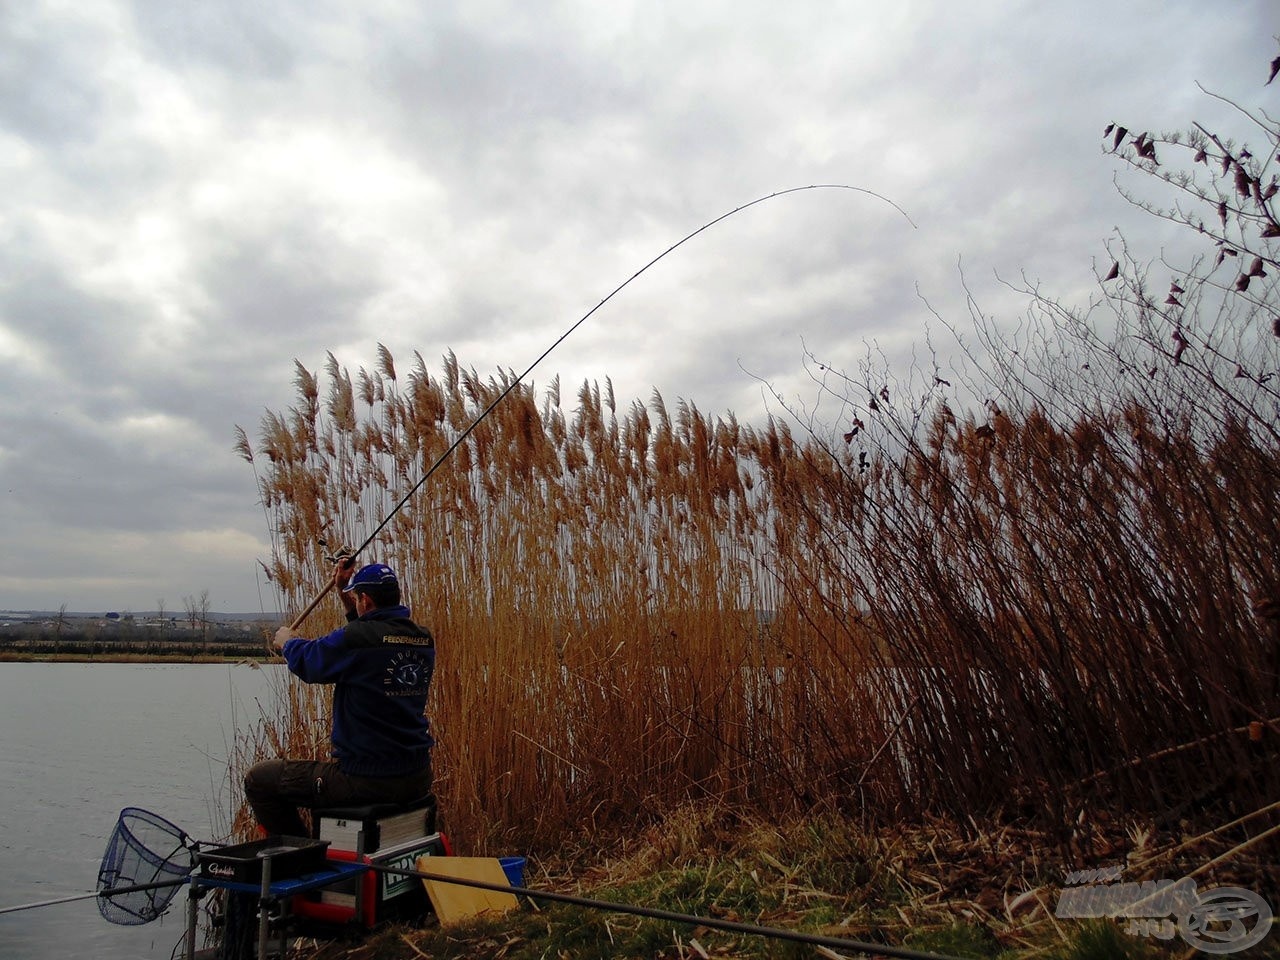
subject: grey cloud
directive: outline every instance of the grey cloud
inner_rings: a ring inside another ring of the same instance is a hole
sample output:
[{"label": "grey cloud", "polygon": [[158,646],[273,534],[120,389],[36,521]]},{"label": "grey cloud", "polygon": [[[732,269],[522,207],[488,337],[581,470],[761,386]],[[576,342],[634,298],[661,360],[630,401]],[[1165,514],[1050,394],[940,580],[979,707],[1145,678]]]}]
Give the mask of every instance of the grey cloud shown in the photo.
[{"label": "grey cloud", "polygon": [[[6,494],[0,512],[38,518],[54,527],[67,524],[86,529],[169,529],[190,522],[216,523],[236,501],[226,487],[232,478],[231,427],[219,418],[227,409],[215,393],[196,397],[197,386],[186,372],[199,361],[154,364],[144,359],[145,332],[136,315],[148,307],[94,296],[74,286],[55,265],[30,257],[14,257],[24,267],[18,280],[0,291],[0,324],[38,346],[40,361],[9,360],[0,365],[5,387],[0,396],[0,489]],[[189,419],[172,431],[149,438],[143,428],[126,426],[157,414]],[[192,455],[209,446],[226,452],[225,458]]]},{"label": "grey cloud", "polygon": [[115,367],[119,357],[114,349],[118,344],[112,332],[126,326],[117,306],[86,295],[69,284],[65,275],[44,265],[34,271],[28,263],[28,270],[21,279],[0,293],[0,314],[12,328],[36,343],[61,366],[93,365],[108,375],[119,372]]},{"label": "grey cloud", "polygon": [[4,461],[0,482],[6,492],[6,507],[51,524],[103,530],[121,529],[142,530],[171,529],[182,524],[215,522],[234,502],[225,490],[232,464],[228,437],[226,466],[221,469],[217,458],[192,455],[209,445],[201,436],[162,436],[151,442],[135,439],[121,428],[120,420],[53,408],[17,419],[0,417],[0,428],[8,435],[21,437]]},{"label": "grey cloud", "polygon": [[300,51],[313,36],[307,26],[314,21],[308,10],[314,5],[263,3],[252,0],[229,0],[208,4],[178,4],[155,0],[134,0],[131,7],[133,25],[147,55],[154,60],[185,70],[213,70],[247,76],[283,78],[294,69]]},{"label": "grey cloud", "polygon": [[6,52],[0,61],[0,125],[32,141],[64,146],[92,140],[98,133],[102,117],[103,91],[95,84],[92,71],[103,39],[88,23],[45,18],[39,8],[21,4],[9,4],[0,9],[0,47]]},{"label": "grey cloud", "polygon": [[210,305],[200,319],[200,329],[196,338],[202,350],[217,355],[227,348],[238,350],[243,342],[259,351],[306,342],[325,342],[344,335],[363,303],[377,287],[363,260],[312,220],[301,218],[272,227],[267,237],[228,233],[205,246],[198,257],[195,281]]}]

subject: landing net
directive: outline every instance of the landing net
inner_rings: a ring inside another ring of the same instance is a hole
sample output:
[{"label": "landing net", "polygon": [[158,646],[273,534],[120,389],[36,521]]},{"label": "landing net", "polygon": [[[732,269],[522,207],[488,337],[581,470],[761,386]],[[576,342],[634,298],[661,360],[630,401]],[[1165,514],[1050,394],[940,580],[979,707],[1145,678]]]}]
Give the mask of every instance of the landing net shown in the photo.
[{"label": "landing net", "polygon": [[[98,893],[116,888],[158,884],[182,880],[190,874],[195,864],[194,843],[181,829],[158,815],[139,808],[129,807],[122,810],[110,839],[99,870]],[[157,918],[164,912],[179,888],[177,883],[156,888],[133,891],[112,896],[100,896],[97,901],[101,915],[110,922],[122,925],[141,925]]]}]

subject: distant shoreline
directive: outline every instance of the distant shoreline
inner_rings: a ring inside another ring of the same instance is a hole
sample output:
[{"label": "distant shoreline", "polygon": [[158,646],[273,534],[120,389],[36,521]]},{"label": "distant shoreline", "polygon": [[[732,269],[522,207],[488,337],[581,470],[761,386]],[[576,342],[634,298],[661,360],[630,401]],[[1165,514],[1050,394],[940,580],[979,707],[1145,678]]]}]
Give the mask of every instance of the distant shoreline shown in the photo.
[{"label": "distant shoreline", "polygon": [[255,667],[271,661],[265,656],[223,656],[211,654],[195,654],[99,653],[43,653],[0,650],[0,662],[116,663],[180,663],[203,664],[229,664],[246,663]]}]

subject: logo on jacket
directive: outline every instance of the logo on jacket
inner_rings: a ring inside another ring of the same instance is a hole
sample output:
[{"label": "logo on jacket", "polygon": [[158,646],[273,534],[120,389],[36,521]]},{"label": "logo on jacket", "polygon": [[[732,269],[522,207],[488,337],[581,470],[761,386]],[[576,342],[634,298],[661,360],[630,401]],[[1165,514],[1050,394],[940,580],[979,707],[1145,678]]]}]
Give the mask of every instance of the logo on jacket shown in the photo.
[{"label": "logo on jacket", "polygon": [[389,662],[385,670],[383,679],[384,691],[388,696],[426,696],[432,674],[432,664],[415,651],[397,652]]}]

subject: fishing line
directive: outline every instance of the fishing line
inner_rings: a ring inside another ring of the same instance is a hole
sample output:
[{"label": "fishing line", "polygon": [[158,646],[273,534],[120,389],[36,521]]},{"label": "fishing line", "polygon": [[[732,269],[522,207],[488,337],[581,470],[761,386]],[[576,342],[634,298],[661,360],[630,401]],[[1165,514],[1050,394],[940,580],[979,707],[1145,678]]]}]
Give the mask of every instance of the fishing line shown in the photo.
[{"label": "fishing line", "polygon": [[[913,228],[918,227],[907,213],[893,201],[871,190],[846,184],[823,183],[787,188],[752,200],[714,218],[686,235],[653,258],[615,288],[567,329],[528,366],[520,376],[510,382],[448,447],[357,548],[348,555],[353,559],[366,549],[395,516],[488,415],[552,352],[588,319],[633,281],[672,252],[718,223],[742,211],[775,198],[804,191],[833,189],[851,191],[864,194],[887,203],[907,220]],[[298,629],[334,586],[331,580],[289,626],[294,630]]]}]

